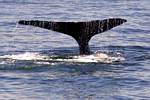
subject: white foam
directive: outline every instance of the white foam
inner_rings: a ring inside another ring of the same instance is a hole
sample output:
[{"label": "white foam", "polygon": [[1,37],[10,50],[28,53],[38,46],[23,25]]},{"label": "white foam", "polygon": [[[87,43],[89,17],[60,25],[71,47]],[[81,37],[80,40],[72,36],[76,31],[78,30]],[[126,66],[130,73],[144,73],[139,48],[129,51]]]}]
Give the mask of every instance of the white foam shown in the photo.
[{"label": "white foam", "polygon": [[47,57],[43,55],[38,54],[40,53],[35,53],[27,52],[25,53],[13,55],[8,55],[0,56],[0,58],[4,58],[18,60],[43,60]]},{"label": "white foam", "polygon": [[97,54],[89,55],[78,56],[74,57],[74,59],[73,60],[77,62],[85,62],[89,63],[87,62],[100,63],[98,62],[103,63],[112,63],[118,61],[122,61],[126,59],[123,57],[113,57],[103,53],[95,53]]},{"label": "white foam", "polygon": [[[125,60],[125,58],[120,56],[115,57],[104,53],[97,53],[90,55],[86,55],[72,56],[65,58],[59,57],[58,55],[58,57],[43,55],[39,53],[27,52],[25,53],[13,55],[8,55],[0,56],[0,59],[5,59],[20,60],[32,60],[37,61],[37,64],[52,64],[54,62],[66,62],[81,63],[108,63],[119,62]],[[50,60],[51,62],[51,63],[49,62]],[[39,61],[40,59],[40,63]]]}]

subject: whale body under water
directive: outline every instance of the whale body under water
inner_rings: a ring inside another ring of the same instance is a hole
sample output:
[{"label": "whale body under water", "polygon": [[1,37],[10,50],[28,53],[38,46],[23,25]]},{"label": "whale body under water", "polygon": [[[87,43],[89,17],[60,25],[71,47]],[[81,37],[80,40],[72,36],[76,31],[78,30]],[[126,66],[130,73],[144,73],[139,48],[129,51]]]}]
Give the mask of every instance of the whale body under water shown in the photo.
[{"label": "whale body under water", "polygon": [[104,32],[124,23],[128,21],[126,19],[118,18],[111,18],[109,19],[99,20],[95,20],[83,22],[62,22],[48,21],[32,20],[26,21],[28,20],[21,20],[17,23],[24,25],[29,25],[46,29],[62,33],[66,34],[73,37],[77,42],[79,46],[80,54],[81,55],[89,55],[91,52],[89,46],[89,44],[88,44],[90,40],[94,35]]}]

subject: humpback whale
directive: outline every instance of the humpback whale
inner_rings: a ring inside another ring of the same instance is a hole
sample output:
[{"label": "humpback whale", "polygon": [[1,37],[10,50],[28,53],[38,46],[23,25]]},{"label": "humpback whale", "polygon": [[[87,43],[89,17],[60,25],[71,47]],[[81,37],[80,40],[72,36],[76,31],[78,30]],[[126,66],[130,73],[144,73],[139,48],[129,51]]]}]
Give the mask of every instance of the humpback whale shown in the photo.
[{"label": "humpback whale", "polygon": [[80,54],[83,55],[87,55],[91,53],[90,51],[89,44],[88,44],[91,38],[95,35],[99,33],[101,33],[111,29],[114,27],[115,27],[124,23],[128,21],[126,19],[118,18],[111,18],[109,19],[99,20],[95,20],[83,22],[65,22],[49,21],[32,20],[21,20],[17,23],[24,25],[29,25],[46,29],[62,33],[66,34],[73,37],[77,42],[79,46]]}]

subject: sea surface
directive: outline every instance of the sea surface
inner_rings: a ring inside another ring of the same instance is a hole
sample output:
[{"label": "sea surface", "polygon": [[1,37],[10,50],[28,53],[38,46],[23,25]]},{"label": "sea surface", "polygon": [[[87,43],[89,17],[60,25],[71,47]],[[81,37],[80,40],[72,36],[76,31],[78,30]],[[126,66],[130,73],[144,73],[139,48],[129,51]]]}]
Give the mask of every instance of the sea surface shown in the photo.
[{"label": "sea surface", "polygon": [[[0,100],[150,100],[150,0],[0,0]],[[74,60],[70,61],[70,56],[77,57],[79,52],[77,43],[69,36],[48,30],[43,29],[30,26],[17,25],[18,20],[36,20],[59,21],[81,21],[100,20],[114,17],[127,19],[126,23],[113,29],[95,36],[90,40],[90,47],[93,53],[98,52],[102,54],[107,58],[113,58],[111,59],[102,59],[101,62],[88,62],[88,57],[81,60],[84,62],[78,62]],[[124,58],[116,61],[117,57]]]}]

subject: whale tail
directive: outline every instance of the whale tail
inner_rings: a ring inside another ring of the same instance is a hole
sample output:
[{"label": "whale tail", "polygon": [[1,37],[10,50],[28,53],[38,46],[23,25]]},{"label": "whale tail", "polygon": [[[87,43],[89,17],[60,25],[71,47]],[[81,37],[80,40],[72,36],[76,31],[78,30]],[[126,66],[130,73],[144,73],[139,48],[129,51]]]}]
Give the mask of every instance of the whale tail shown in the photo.
[{"label": "whale tail", "polygon": [[46,29],[51,30],[62,33],[72,36],[77,42],[79,45],[80,50],[80,54],[90,54],[90,49],[88,44],[90,39],[95,35],[99,33],[105,32],[106,31],[112,29],[112,28],[122,24],[127,21],[127,20],[119,18],[113,18],[109,19],[99,20],[95,20],[84,22],[60,22],[46,21],[32,20],[28,21],[24,20],[21,20],[17,23],[25,25],[29,25],[42,28]]}]

